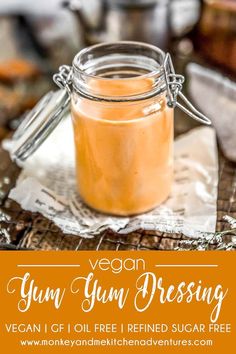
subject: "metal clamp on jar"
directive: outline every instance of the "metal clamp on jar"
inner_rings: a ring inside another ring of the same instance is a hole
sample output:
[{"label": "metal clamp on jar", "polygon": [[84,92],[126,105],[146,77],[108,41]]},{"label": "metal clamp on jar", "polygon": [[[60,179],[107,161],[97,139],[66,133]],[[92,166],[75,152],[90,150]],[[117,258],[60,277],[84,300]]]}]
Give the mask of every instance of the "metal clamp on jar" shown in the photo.
[{"label": "metal clamp on jar", "polygon": [[[72,67],[64,66],[60,67],[59,73],[54,75],[54,80],[61,90],[47,94],[29,115],[15,135],[16,145],[12,155],[14,159],[24,160],[34,152],[61,120],[70,104],[73,122],[76,159],[77,184],[80,195],[87,205],[101,212],[117,215],[131,215],[148,211],[163,202],[170,194],[173,177],[173,115],[176,105],[191,117],[205,124],[210,125],[210,120],[197,110],[181,92],[184,76],[175,74],[170,55],[165,53],[155,46],[137,42],[129,42],[125,41],[97,45],[84,49],[75,56]],[[179,96],[185,105],[178,102]]]}]

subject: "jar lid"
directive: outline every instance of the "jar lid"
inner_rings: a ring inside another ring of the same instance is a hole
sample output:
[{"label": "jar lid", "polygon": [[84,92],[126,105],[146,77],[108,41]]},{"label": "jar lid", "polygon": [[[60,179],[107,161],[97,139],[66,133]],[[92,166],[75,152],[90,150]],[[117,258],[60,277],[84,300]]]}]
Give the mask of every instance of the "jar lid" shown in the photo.
[{"label": "jar lid", "polygon": [[39,147],[53,131],[63,118],[69,106],[70,98],[66,89],[60,89],[60,90],[48,92],[26,116],[16,131],[12,138],[13,140],[13,147],[11,151],[11,156],[13,160],[25,161],[32,153],[36,151]]}]

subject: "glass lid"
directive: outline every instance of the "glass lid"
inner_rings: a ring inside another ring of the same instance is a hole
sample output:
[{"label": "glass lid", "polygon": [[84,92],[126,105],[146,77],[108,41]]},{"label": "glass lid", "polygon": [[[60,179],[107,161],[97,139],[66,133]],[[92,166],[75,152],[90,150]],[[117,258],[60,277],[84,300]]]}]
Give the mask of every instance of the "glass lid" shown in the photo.
[{"label": "glass lid", "polygon": [[11,158],[14,160],[24,161],[34,152],[39,148],[39,147],[52,132],[62,119],[67,111],[69,106],[70,97],[66,89],[60,89],[60,90],[48,92],[26,116],[18,128],[13,136],[13,148],[11,151]]}]

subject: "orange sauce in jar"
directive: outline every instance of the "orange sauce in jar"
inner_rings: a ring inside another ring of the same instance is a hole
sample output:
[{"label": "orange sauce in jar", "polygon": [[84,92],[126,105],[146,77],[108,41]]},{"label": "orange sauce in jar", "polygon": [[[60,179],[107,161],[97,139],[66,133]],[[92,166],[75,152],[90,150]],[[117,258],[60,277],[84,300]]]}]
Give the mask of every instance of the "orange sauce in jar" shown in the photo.
[{"label": "orange sauce in jar", "polygon": [[[131,102],[101,102],[79,97],[72,100],[72,112],[75,142],[77,179],[79,192],[86,204],[95,209],[102,212],[117,215],[131,215],[145,212],[162,203],[170,193],[173,175],[173,110],[167,106],[165,94],[143,100]],[[91,79],[89,84],[96,94],[118,96],[126,96],[136,95],[143,91],[143,87],[151,87],[153,81],[149,78],[140,77],[128,79],[105,79],[97,80]]]}]

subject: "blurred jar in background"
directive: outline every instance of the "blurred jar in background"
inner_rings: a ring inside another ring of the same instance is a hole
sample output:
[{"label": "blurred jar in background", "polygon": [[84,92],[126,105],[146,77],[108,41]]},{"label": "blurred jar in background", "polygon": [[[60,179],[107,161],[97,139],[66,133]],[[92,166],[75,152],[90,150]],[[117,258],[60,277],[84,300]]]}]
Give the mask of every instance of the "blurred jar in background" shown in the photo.
[{"label": "blurred jar in background", "polygon": [[[110,42],[124,40],[140,41],[153,44],[164,50],[168,48],[170,35],[169,16],[169,0],[97,0],[98,9],[94,12],[95,6],[95,0],[90,3],[82,0],[66,0],[63,4],[75,14],[79,24],[83,30],[84,42],[88,45],[104,42]],[[99,14],[94,22],[94,13]]]},{"label": "blurred jar in background", "polygon": [[200,23],[200,36],[198,45],[207,56],[208,58],[212,59],[215,63],[223,65],[236,73],[236,0],[204,0],[204,4],[202,16]]},{"label": "blurred jar in background", "polygon": [[124,40],[141,41],[156,45],[164,50],[168,49],[171,36],[181,36],[189,32],[198,21],[200,14],[200,0],[93,0],[88,2],[84,0],[66,0],[62,3],[74,13],[83,32],[84,44],[89,45],[104,42]]}]

